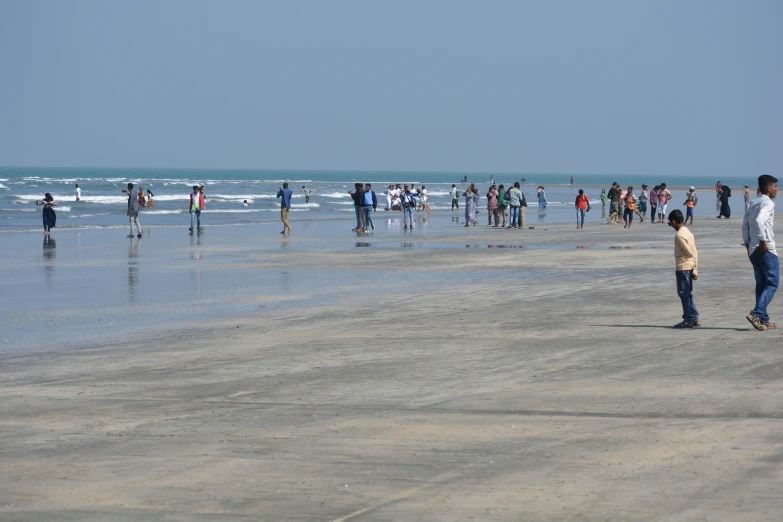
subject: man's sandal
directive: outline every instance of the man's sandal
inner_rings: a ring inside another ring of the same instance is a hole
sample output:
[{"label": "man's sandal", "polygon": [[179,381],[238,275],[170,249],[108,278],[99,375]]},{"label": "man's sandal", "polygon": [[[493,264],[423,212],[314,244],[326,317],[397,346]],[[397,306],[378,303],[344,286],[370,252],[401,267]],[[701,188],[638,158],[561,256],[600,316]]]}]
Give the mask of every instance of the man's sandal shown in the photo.
[{"label": "man's sandal", "polygon": [[753,326],[755,328],[760,331],[764,331],[768,329],[767,325],[762,324],[760,318],[752,315],[753,314],[747,314],[746,318]]},{"label": "man's sandal", "polygon": [[762,325],[764,326],[768,329],[776,329],[776,324],[772,322],[765,324]]}]

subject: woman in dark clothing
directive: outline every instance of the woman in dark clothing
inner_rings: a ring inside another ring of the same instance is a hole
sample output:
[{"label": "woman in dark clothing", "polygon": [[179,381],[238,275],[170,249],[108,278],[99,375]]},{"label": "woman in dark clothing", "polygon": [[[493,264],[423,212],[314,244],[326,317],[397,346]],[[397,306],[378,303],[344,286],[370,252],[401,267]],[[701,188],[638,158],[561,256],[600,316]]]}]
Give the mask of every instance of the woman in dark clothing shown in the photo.
[{"label": "woman in dark clothing", "polygon": [[723,186],[720,193],[720,209],[719,216],[716,217],[719,219],[722,217],[730,218],[731,212],[729,205],[729,199],[731,196],[731,190],[728,186],[724,185]]},{"label": "woman in dark clothing", "polygon": [[44,235],[50,235],[50,229],[56,227],[56,214],[53,208],[58,203],[55,201],[50,193],[46,193],[44,199],[36,201],[36,206],[43,205],[43,217]]}]

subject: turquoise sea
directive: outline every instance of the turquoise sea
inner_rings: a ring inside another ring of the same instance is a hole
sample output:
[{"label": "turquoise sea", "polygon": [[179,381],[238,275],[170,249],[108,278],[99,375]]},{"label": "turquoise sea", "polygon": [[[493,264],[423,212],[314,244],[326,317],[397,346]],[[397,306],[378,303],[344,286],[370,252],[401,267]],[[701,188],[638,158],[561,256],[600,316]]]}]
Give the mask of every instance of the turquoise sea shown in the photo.
[{"label": "turquoise sea", "polygon": [[[189,221],[187,202],[193,184],[205,185],[206,205],[203,220],[205,226],[228,226],[279,222],[277,192],[283,182],[288,182],[295,193],[292,220],[345,220],[349,225],[353,214],[352,202],[347,193],[355,182],[372,183],[379,197],[389,184],[408,183],[426,186],[432,198],[430,206],[434,212],[450,211],[449,191],[453,182],[459,187],[463,176],[476,183],[483,196],[493,175],[496,183],[509,184],[526,178],[524,188],[530,207],[536,207],[535,186],[545,185],[549,205],[539,220],[554,223],[572,220],[573,199],[582,187],[591,199],[597,199],[602,188],[608,188],[614,180],[625,186],[666,182],[671,187],[697,186],[709,197],[717,179],[698,176],[583,174],[405,172],[189,169],[64,168],[0,167],[0,232],[38,230],[41,226],[40,209],[34,203],[49,191],[59,203],[57,229],[124,227],[126,222],[125,211],[127,199],[121,192],[129,182],[155,193],[154,209],[143,209],[141,218],[143,227],[185,226]],[[755,188],[755,174],[721,179],[735,189],[747,183]],[[303,194],[295,194],[304,186],[313,191],[310,203],[305,203]],[[75,183],[80,184],[82,199],[76,203]],[[571,175],[576,179],[573,187],[569,183]],[[244,199],[251,204],[247,207],[241,206]]]}]

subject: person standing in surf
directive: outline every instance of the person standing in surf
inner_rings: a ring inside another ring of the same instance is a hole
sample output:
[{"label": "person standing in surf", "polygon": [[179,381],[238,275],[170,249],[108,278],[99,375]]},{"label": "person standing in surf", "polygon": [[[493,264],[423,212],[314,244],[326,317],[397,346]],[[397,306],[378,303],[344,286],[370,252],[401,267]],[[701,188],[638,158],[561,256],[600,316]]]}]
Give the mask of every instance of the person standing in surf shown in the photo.
[{"label": "person standing in surf", "polygon": [[126,192],[128,195],[127,214],[129,218],[130,232],[127,237],[132,238],[135,224],[137,232],[137,237],[142,239],[142,233],[138,216],[141,207],[138,192],[134,188],[133,183],[128,183]]},{"label": "person standing in surf", "polygon": [[288,183],[283,183],[282,188],[278,192],[276,197],[281,199],[281,220],[284,226],[281,234],[285,235],[287,230],[289,234],[292,230],[292,228],[288,222],[288,217],[291,205],[290,200],[291,200],[292,192],[288,187]]},{"label": "person standing in surf", "polygon": [[191,220],[189,231],[191,235],[195,230],[197,233],[201,231],[200,216],[201,212],[204,207],[204,197],[198,185],[193,185],[193,192],[189,197],[189,209]]},{"label": "person standing in surf", "polygon": [[44,233],[44,235],[50,235],[51,228],[56,227],[56,213],[53,208],[58,205],[51,194],[47,192],[42,200],[36,200],[36,206],[43,206],[42,214]]}]

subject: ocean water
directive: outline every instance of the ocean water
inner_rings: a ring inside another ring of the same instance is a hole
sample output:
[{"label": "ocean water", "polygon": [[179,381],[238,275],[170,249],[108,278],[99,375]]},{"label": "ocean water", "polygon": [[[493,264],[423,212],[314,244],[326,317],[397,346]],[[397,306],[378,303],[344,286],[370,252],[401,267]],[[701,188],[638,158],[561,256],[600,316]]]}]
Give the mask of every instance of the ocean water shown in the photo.
[{"label": "ocean water", "polygon": [[[155,193],[155,207],[142,209],[141,220],[143,228],[189,226],[188,197],[194,184],[205,185],[206,209],[201,216],[204,227],[274,223],[279,223],[279,201],[275,194],[285,181],[295,193],[292,203],[292,220],[344,220],[350,224],[353,213],[353,204],[348,192],[355,182],[372,183],[379,199],[379,209],[383,206],[383,192],[389,184],[406,183],[426,186],[431,197],[430,206],[435,213],[451,210],[449,191],[453,182],[461,189],[460,179],[466,174],[469,182],[476,182],[483,197],[489,187],[490,173],[311,171],[156,169],[0,167],[0,232],[37,230],[41,228],[41,209],[34,203],[49,191],[57,201],[57,229],[111,228],[126,226],[127,197],[121,192],[129,182]],[[661,176],[574,174],[575,184],[569,185],[570,174],[519,174],[494,174],[495,183],[508,185],[524,178],[528,181],[523,186],[529,205],[528,215],[536,211],[536,221],[556,223],[571,221],[573,212],[573,202],[579,188],[583,188],[593,202],[614,180],[625,186],[666,182],[670,187],[699,186],[705,211],[712,209],[714,179],[696,176],[668,178]],[[740,187],[745,184],[755,187],[755,176],[721,179],[734,189],[734,203],[739,209],[742,203]],[[549,205],[544,212],[536,208],[535,189],[537,185],[545,185]],[[297,192],[304,185],[313,192],[309,203]],[[82,189],[81,201],[75,202],[75,183]],[[250,207],[241,207],[243,200],[248,200]],[[684,196],[675,192],[675,199]]]}]

